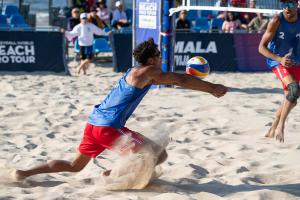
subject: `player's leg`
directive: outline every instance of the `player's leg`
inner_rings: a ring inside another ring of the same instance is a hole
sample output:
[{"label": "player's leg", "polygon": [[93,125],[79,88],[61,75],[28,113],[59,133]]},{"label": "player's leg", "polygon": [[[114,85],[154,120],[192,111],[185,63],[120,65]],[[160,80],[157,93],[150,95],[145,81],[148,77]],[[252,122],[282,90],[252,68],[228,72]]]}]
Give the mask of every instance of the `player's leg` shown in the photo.
[{"label": "player's leg", "polygon": [[15,172],[15,176],[17,180],[21,180],[33,175],[44,173],[63,172],[78,172],[82,170],[88,163],[90,161],[91,157],[88,156],[81,153],[77,153],[76,158],[71,162],[63,160],[53,160],[46,163],[32,168],[28,170],[16,170]]},{"label": "player's leg", "polygon": [[81,72],[84,60],[86,59],[85,48],[84,46],[80,46],[80,64],[77,70],[77,74],[81,74],[79,73]]},{"label": "player's leg", "polygon": [[88,59],[86,59],[82,62],[80,67],[83,71],[83,74],[86,75],[86,70],[89,63],[90,63],[90,59],[86,58]]},{"label": "player's leg", "polygon": [[80,49],[80,56],[81,62],[79,68],[78,66],[78,70],[77,73],[80,74],[81,70],[82,70],[85,75],[86,73],[86,69],[88,64],[89,64],[92,57],[92,46],[81,46]]},{"label": "player's leg", "polygon": [[86,74],[86,70],[88,66],[88,65],[91,61],[91,60],[93,57],[93,46],[87,46],[89,47],[85,47],[85,59],[83,63],[82,62],[82,67],[84,75]]},{"label": "player's leg", "polygon": [[284,102],[280,105],[280,106],[276,112],[274,121],[273,121],[272,125],[265,136],[266,137],[270,138],[274,138],[275,134],[275,131],[279,122],[281,114],[282,109]]},{"label": "player's leg", "polygon": [[284,142],[284,128],[286,120],[288,115],[292,109],[297,104],[297,100],[299,96],[299,83],[295,81],[293,76],[291,75],[287,75],[282,79],[283,83],[287,86],[287,91],[285,91],[285,96],[286,98],[283,103],[279,121],[275,131],[276,139],[277,140],[279,140],[279,142]]},{"label": "player's leg", "polygon": [[[162,163],[167,159],[168,155],[165,149],[140,133],[136,132],[124,127],[125,128],[119,129],[120,134],[124,136],[125,136],[126,143],[119,141],[122,140],[122,136],[118,142],[122,144],[117,145],[117,149],[111,149],[111,147],[106,147],[108,148],[114,151],[115,151],[122,156],[126,155],[130,152],[136,153],[147,150],[150,147],[157,156],[157,160],[156,165],[158,165]],[[102,173],[102,175],[106,176],[110,176],[111,170],[107,170]]]},{"label": "player's leg", "polygon": [[[265,136],[266,137],[270,138],[274,138],[275,134],[275,131],[279,122],[281,114],[282,109],[284,104],[284,100],[278,109],[275,114],[275,118],[270,128]],[[283,91],[287,90],[286,89],[286,85],[285,85],[282,80],[287,73],[287,71],[283,66],[279,66],[277,67],[272,69],[272,70],[275,74],[277,78],[281,81],[283,87]]]}]

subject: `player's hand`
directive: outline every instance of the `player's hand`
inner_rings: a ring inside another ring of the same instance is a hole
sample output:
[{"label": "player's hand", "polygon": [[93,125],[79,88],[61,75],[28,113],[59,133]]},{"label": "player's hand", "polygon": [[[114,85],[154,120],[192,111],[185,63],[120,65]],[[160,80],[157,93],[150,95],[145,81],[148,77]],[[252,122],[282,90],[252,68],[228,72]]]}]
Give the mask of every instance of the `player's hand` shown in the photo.
[{"label": "player's hand", "polygon": [[283,57],[282,57],[280,62],[282,66],[287,67],[285,68],[289,68],[295,65],[295,62],[291,59],[290,58],[290,57],[292,53],[290,52],[287,54]]},{"label": "player's hand", "polygon": [[216,97],[218,98],[223,96],[227,93],[228,89],[226,86],[219,84],[214,84],[213,86],[213,90],[211,94]]},{"label": "player's hand", "polygon": [[65,33],[65,29],[64,28],[60,28],[60,32]]}]

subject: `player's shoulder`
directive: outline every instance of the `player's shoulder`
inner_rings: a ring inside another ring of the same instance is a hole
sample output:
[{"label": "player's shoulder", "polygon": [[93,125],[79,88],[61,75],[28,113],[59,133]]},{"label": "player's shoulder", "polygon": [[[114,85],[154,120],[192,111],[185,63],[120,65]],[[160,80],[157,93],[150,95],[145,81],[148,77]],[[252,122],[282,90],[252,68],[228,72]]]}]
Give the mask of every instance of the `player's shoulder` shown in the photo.
[{"label": "player's shoulder", "polygon": [[139,73],[147,76],[154,76],[162,72],[160,68],[156,66],[152,65],[146,65],[148,66],[144,66],[138,67]]},{"label": "player's shoulder", "polygon": [[273,16],[270,22],[271,24],[278,25],[280,24],[280,18],[281,20],[280,15],[281,14],[275,14],[277,15]]},{"label": "player's shoulder", "polygon": [[273,16],[268,25],[268,30],[272,32],[276,32],[278,28],[280,25],[280,15],[276,15],[274,16]]}]

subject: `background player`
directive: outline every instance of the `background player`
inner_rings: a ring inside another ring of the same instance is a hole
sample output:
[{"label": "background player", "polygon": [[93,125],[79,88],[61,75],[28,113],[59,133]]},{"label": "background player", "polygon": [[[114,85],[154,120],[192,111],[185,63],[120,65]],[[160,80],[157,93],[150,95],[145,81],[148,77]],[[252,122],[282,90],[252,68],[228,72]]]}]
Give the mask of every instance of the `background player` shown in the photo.
[{"label": "background player", "polygon": [[299,13],[297,0],[280,0],[283,10],[279,15],[275,16],[269,24],[267,29],[262,38],[259,47],[259,52],[267,58],[267,63],[269,67],[276,75],[282,83],[285,96],[286,97],[282,104],[277,111],[274,122],[265,137],[273,138],[275,135],[277,140],[284,143],[284,130],[285,122],[289,113],[296,104],[299,97],[300,68],[299,63],[300,57],[299,53],[300,25]]}]

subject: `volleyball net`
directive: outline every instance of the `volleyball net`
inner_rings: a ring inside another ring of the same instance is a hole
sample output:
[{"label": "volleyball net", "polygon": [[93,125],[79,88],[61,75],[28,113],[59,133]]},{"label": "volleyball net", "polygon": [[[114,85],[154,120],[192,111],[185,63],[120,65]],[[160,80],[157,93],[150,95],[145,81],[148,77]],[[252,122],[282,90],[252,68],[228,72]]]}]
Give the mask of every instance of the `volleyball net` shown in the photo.
[{"label": "volleyball net", "polygon": [[[182,0],[177,2],[177,6],[169,10],[170,15],[176,15],[179,19],[181,10],[187,12],[187,19],[191,22],[191,26],[190,30],[197,32],[208,32],[216,30],[220,32],[264,32],[270,19],[276,14],[280,13],[282,11],[281,4],[279,0],[211,0]],[[294,6],[298,6],[296,2]]]},{"label": "volleyball net", "polygon": [[280,1],[278,0],[227,0],[181,0],[177,2],[178,7],[170,9],[170,14],[173,14],[181,10],[204,10],[219,11],[242,12],[247,12],[264,13],[275,14],[281,11],[281,8]]}]

